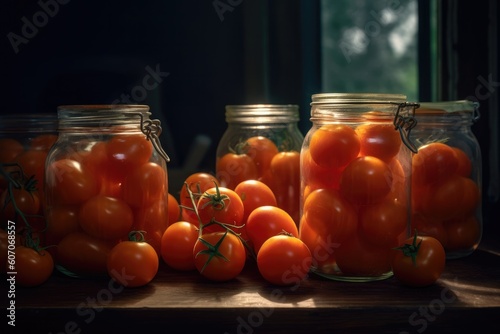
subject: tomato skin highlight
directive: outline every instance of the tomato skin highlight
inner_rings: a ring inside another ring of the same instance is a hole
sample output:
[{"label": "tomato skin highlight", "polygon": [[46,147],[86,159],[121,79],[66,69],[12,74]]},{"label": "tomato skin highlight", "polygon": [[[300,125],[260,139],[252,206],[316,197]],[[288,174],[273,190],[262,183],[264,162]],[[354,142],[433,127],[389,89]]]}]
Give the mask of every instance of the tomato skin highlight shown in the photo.
[{"label": "tomato skin highlight", "polygon": [[[405,285],[413,287],[424,287],[434,284],[440,277],[445,267],[446,259],[445,250],[438,240],[429,236],[418,236],[415,241],[416,245],[420,244],[418,251],[415,258],[414,264],[411,256],[406,256],[403,251],[397,250],[392,261],[392,267],[395,278],[400,282]],[[414,236],[407,239],[402,246],[407,245],[412,245],[414,242]]]},{"label": "tomato skin highlight", "polygon": [[154,248],[149,244],[145,242],[127,240],[119,243],[112,248],[107,259],[107,271],[110,277],[125,287],[130,288],[144,286],[151,282],[157,274],[159,267],[159,258]]},{"label": "tomato skin highlight", "polygon": [[[230,233],[220,232],[211,232],[213,233],[203,234],[196,242],[193,250],[193,254],[196,268],[201,275],[210,280],[219,282],[228,281],[237,277],[243,269],[246,262],[246,251],[244,245],[238,237]],[[202,239],[214,246],[221,241],[221,238],[224,238],[218,248],[218,253],[225,258],[218,256],[214,256],[210,258],[210,255],[203,253],[209,248],[199,239]]]},{"label": "tomato skin highlight", "polygon": [[311,253],[308,247],[299,239],[295,237],[287,235],[276,235],[266,240],[263,244],[257,256],[257,263],[260,274],[269,282],[275,285],[284,286],[288,286],[293,285],[298,286],[307,276],[311,267],[312,261]]}]

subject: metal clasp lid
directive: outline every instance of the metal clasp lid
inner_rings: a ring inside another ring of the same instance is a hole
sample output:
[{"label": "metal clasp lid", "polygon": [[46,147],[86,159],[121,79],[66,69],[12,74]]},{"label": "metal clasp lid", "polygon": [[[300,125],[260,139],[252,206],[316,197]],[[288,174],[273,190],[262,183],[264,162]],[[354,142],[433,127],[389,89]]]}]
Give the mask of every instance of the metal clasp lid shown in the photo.
[{"label": "metal clasp lid", "polygon": [[[395,129],[399,130],[401,138],[403,142],[413,153],[419,152],[415,145],[411,142],[410,135],[411,129],[417,125],[417,121],[415,117],[415,109],[421,106],[417,103],[404,102],[399,104],[394,118],[394,123]],[[413,108],[411,115],[401,115],[400,112],[403,108],[405,109],[409,107]]]},{"label": "metal clasp lid", "polygon": [[159,137],[162,131],[161,121],[157,119],[150,120],[152,119],[144,119],[144,116],[140,113],[141,121],[140,127],[142,132],[146,135],[147,139],[151,141],[155,149],[158,153],[166,162],[170,162],[170,159],[165,151],[163,149]]}]

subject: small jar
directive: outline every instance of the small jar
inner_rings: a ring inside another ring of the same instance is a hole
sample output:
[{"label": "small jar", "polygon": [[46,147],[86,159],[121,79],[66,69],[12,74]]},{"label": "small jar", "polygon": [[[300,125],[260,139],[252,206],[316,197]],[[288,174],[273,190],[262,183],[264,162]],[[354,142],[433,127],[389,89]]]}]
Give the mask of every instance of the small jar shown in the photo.
[{"label": "small jar", "polygon": [[273,190],[278,206],[287,212],[293,218],[297,225],[299,221],[300,167],[299,162],[303,136],[298,128],[299,110],[297,105],[286,105],[257,104],[253,105],[227,105],[225,114],[228,127],[218,143],[216,155],[216,176],[222,186],[233,189],[243,180],[254,179],[264,182]]},{"label": "small jar", "polygon": [[162,148],[158,137],[161,131],[159,121],[150,119],[149,107],[144,105],[70,105],[58,107],[59,137],[47,156],[45,176],[45,211],[48,223],[46,242],[56,246],[55,251],[56,266],[63,274],[80,277],[106,274],[106,257],[113,246],[123,240],[127,240],[131,231],[142,231],[145,240],[160,254],[161,237],[168,223],[168,177],[166,164],[169,160]]},{"label": "small jar", "polygon": [[477,248],[482,236],[482,219],[481,182],[482,178],[481,153],[479,144],[471,129],[473,124],[479,119],[478,103],[466,100],[456,101],[422,102],[416,112],[416,117],[419,125],[412,133],[412,139],[418,147],[418,152],[413,158],[412,193],[412,228],[417,230],[419,234],[431,235],[439,240],[443,244],[448,259],[460,258],[469,255]]},{"label": "small jar", "polygon": [[47,227],[43,212],[45,161],[49,150],[57,139],[57,113],[52,114],[9,114],[0,116],[0,205],[1,225],[3,229],[8,220],[14,221],[16,228],[16,233],[21,234],[28,232],[32,233],[32,237],[39,238],[40,245],[44,244],[42,231]]},{"label": "small jar", "polygon": [[301,216],[299,232],[301,240],[309,247],[313,256],[313,272],[326,278],[343,281],[364,282],[384,279],[392,276],[391,260],[394,249],[409,236],[411,152],[415,149],[408,140],[408,134],[415,123],[413,115],[416,104],[408,103],[404,95],[392,94],[366,94],[327,93],[312,95],[311,116],[312,126],[305,137],[301,152]]}]

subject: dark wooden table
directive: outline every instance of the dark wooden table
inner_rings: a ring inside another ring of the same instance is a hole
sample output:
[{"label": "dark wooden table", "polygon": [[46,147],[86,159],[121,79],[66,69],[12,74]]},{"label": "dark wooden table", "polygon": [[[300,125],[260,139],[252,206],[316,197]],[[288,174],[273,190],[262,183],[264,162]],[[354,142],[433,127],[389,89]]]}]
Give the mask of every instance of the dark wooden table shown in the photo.
[{"label": "dark wooden table", "polygon": [[[154,281],[146,287],[123,289],[107,279],[97,280],[72,279],[56,274],[42,286],[28,289],[17,288],[15,318],[17,333],[148,333],[160,329],[162,333],[271,333],[421,333],[500,333],[500,242],[483,242],[478,250],[466,258],[448,261],[445,272],[435,286],[424,288],[410,288],[401,286],[394,278],[370,283],[351,283],[331,281],[312,275],[299,286],[294,289],[269,285],[259,275],[255,265],[248,265],[238,279],[225,283],[206,282],[197,272],[180,273],[163,266]],[[6,312],[6,292],[2,293],[2,309]],[[3,292],[7,287],[5,278],[2,284]],[[1,320],[6,324],[8,320],[4,315]]]}]

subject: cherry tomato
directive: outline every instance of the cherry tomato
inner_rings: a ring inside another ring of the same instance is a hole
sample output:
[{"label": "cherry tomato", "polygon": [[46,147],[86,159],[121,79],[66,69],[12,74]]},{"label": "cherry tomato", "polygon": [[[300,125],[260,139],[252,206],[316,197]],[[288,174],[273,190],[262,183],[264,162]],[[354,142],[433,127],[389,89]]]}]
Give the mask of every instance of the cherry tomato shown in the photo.
[{"label": "cherry tomato", "polygon": [[274,156],[271,162],[271,170],[273,178],[273,181],[270,186],[276,197],[278,207],[284,210],[293,218],[297,225],[299,224],[300,206],[300,154],[296,151],[288,151],[286,152],[280,152]]},{"label": "cherry tomato", "polygon": [[58,139],[58,136],[54,134],[43,134],[35,137],[30,141],[30,149],[35,150],[41,150],[48,151]]},{"label": "cherry tomato", "polygon": [[16,157],[15,161],[22,167],[24,173],[28,178],[32,176],[37,180],[36,188],[43,189],[44,183],[45,162],[47,155],[47,151],[33,150],[27,150],[22,153]]},{"label": "cherry tomato", "polygon": [[[49,279],[52,274],[54,267],[54,262],[50,253],[42,249],[38,250],[23,246],[17,246],[15,250],[15,271],[17,272],[15,284],[24,287],[34,287],[42,284]],[[8,262],[7,267],[11,266]],[[8,271],[12,271],[9,267]]]},{"label": "cherry tomato", "polygon": [[372,277],[383,276],[391,272],[391,267],[392,250],[387,247],[376,247],[356,236],[343,242],[342,242],[335,251],[335,256],[337,261],[337,265],[344,275],[358,277]]},{"label": "cherry tomato", "polygon": [[461,149],[457,147],[452,147],[452,148],[456,155],[458,161],[457,174],[463,177],[467,177],[467,178],[471,176],[472,168],[472,163],[470,159],[465,152]]},{"label": "cherry tomato", "polygon": [[150,160],[153,152],[153,144],[142,134],[135,134],[133,135],[114,135],[106,144],[106,151],[109,162],[109,167],[112,173],[109,173],[110,176],[114,176],[116,178],[121,178],[125,175],[127,175],[134,169]]},{"label": "cherry tomato", "polygon": [[256,180],[247,180],[240,183],[235,187],[234,191],[238,194],[241,199],[244,206],[244,212],[243,223],[246,224],[247,219],[249,215],[255,208],[266,205],[277,206],[277,201],[275,196],[271,188],[264,183],[260,181]]},{"label": "cherry tomato", "polygon": [[[78,206],[53,206],[46,211],[47,227],[45,231],[46,241],[48,245],[57,245],[62,239],[62,238],[71,233],[79,230],[78,215]],[[47,249],[51,251],[52,247]]]},{"label": "cherry tomato", "polygon": [[[220,186],[219,181],[212,175],[208,173],[202,172],[197,172],[188,176],[184,182],[184,186],[180,189],[179,202],[181,206],[189,208],[193,208],[193,204],[188,191],[186,185],[193,194],[194,206],[198,202],[199,198],[203,192],[215,186]],[[200,224],[199,223],[198,219],[192,210],[182,208],[181,211],[182,219],[190,222],[196,225]]]},{"label": "cherry tomato", "polygon": [[10,163],[14,161],[16,157],[24,151],[24,147],[23,146],[18,140],[9,138],[0,138],[0,163]]},{"label": "cherry tomato", "polygon": [[437,142],[433,142],[419,148],[417,154],[413,155],[412,167],[413,171],[412,181],[418,184],[428,184],[437,182],[445,179],[456,172],[458,167],[458,162],[457,157],[453,149],[449,146],[445,144]]},{"label": "cherry tomato", "polygon": [[256,136],[248,138],[245,142],[245,153],[252,158],[254,162],[257,169],[259,178],[261,177],[269,170],[272,158],[276,155],[279,151],[275,143],[270,139],[266,137],[262,136]]},{"label": "cherry tomato", "polygon": [[256,253],[258,253],[263,243],[272,236],[280,234],[284,231],[298,238],[298,228],[291,216],[283,209],[273,206],[262,206],[253,210],[250,214],[247,220],[246,229],[247,234]]},{"label": "cherry tomato", "polygon": [[371,124],[363,124],[358,126],[355,130],[360,140],[360,155],[365,156],[373,156],[382,160],[387,163],[399,153],[402,142],[399,131],[395,129],[394,125],[390,124]]},{"label": "cherry tomato", "polygon": [[24,188],[12,188],[12,194],[10,194],[8,189],[4,190],[0,197],[0,201],[1,209],[3,209],[2,216],[10,219],[14,219],[14,217],[18,217],[18,212],[16,212],[13,203],[16,205],[20,212],[21,212],[25,215],[34,215],[40,212],[40,200],[37,190],[31,191]]},{"label": "cherry tomato", "polygon": [[298,286],[307,276],[311,267],[312,261],[311,253],[308,247],[299,238],[287,235],[277,235],[270,238],[264,242],[257,256],[257,263],[260,274],[269,282],[276,285],[285,286],[293,285]]},{"label": "cherry tomato", "polygon": [[306,149],[301,152],[301,166],[302,176],[304,184],[310,185],[313,189],[324,188],[331,188],[338,189],[339,185],[342,168],[327,167],[323,167],[317,164],[312,158],[309,149]]},{"label": "cherry tomato", "polygon": [[318,189],[311,192],[304,202],[303,209],[303,216],[307,221],[309,227],[324,238],[330,238],[331,242],[340,243],[356,233],[358,224],[358,218],[356,210],[349,202],[342,198],[337,190],[333,189]]},{"label": "cherry tomato", "polygon": [[168,225],[168,204],[166,203],[167,199],[162,199],[149,206],[137,209],[134,210],[134,221],[131,230],[139,231],[143,231],[144,241],[152,245],[159,255],[161,250],[161,239],[164,232]]},{"label": "cherry tomato", "polygon": [[443,246],[446,251],[448,240],[448,234],[446,230],[442,221],[438,219],[430,217],[427,217],[422,214],[417,212],[412,214],[411,230],[417,230],[419,235],[423,236],[425,235],[433,237],[439,241]]},{"label": "cherry tomato", "polygon": [[[201,220],[204,225],[213,220],[223,224],[227,224],[237,226],[243,226],[244,207],[243,203],[239,195],[234,190],[223,187],[214,187],[205,191],[199,199],[197,206],[198,213]],[[206,233],[218,231],[224,231],[223,227],[215,225],[205,227],[203,231]],[[240,233],[240,228],[234,228],[234,233]]]},{"label": "cherry tomato", "polygon": [[346,167],[342,173],[340,181],[340,194],[354,204],[372,204],[380,202],[388,194],[392,188],[393,178],[392,172],[386,163],[377,158],[369,156],[357,158]]},{"label": "cherry tomato", "polygon": [[167,174],[163,168],[163,167],[156,163],[151,162],[147,162],[134,169],[131,173],[126,176],[122,185],[122,197],[126,203],[134,207],[141,207],[149,205],[158,200],[167,192]]},{"label": "cherry tomato", "polygon": [[310,225],[304,215],[301,219],[299,235],[301,240],[306,244],[312,255],[313,259],[313,266],[319,271],[325,273],[333,273],[337,270],[334,253],[336,248],[338,248],[339,244],[340,243],[332,241],[332,235],[323,235],[314,230]]},{"label": "cherry tomato", "polygon": [[252,179],[258,179],[259,176],[257,168],[252,158],[246,154],[228,153],[218,159],[216,163],[216,176],[219,181],[221,186],[234,190],[235,186],[245,180]]},{"label": "cherry tomato", "polygon": [[77,161],[66,159],[63,159],[52,162],[47,168],[46,173],[46,191],[48,198],[52,198],[55,203],[62,204],[79,204],[84,202],[98,193],[99,189],[94,174],[89,171]]},{"label": "cherry tomato", "polygon": [[59,243],[57,247],[57,254],[56,259],[58,264],[62,266],[67,271],[75,275],[91,276],[102,275],[106,274],[107,270],[107,258],[110,251],[115,243],[101,239],[96,238],[82,232],[74,232],[65,236]]},{"label": "cherry tomato", "polygon": [[360,140],[354,129],[346,125],[332,124],[328,124],[322,126],[311,135],[309,148],[312,159],[319,165],[325,168],[340,168],[345,166],[355,158],[358,156],[360,149]]},{"label": "cherry tomato", "polygon": [[163,261],[169,266],[174,269],[182,271],[196,270],[193,253],[194,246],[198,238],[199,231],[197,227],[189,222],[181,221],[176,221],[169,226],[165,231],[162,237],[161,244],[161,256]]},{"label": "cherry tomato", "polygon": [[133,224],[134,220],[133,213],[129,206],[121,199],[99,195],[93,197],[83,204],[78,215],[78,220],[81,227],[86,233],[95,237],[111,240],[120,238],[128,234]]},{"label": "cherry tomato", "polygon": [[226,232],[212,232],[214,233],[203,234],[196,242],[193,250],[193,254],[196,268],[201,275],[210,280],[217,281],[227,281],[236,278],[242,271],[246,262],[246,250],[241,240],[233,234]]},{"label": "cherry tomato", "polygon": [[364,240],[376,246],[395,247],[399,244],[398,240],[398,236],[406,230],[408,219],[408,210],[407,206],[395,200],[389,199],[377,204],[368,205],[360,211],[359,221],[361,234]]},{"label": "cherry tomato", "polygon": [[400,245],[401,250],[396,251],[392,261],[392,267],[395,278],[403,284],[414,287],[421,287],[428,286],[435,283],[440,277],[445,267],[446,257],[444,248],[438,240],[429,236],[417,236],[416,234]]},{"label": "cherry tomato", "polygon": [[181,209],[179,205],[179,201],[177,199],[173,194],[169,193],[168,194],[168,200],[167,204],[168,214],[168,225],[170,225],[176,222],[180,219],[180,215]]},{"label": "cherry tomato", "polygon": [[107,263],[107,272],[111,278],[125,287],[138,287],[146,285],[154,279],[159,269],[159,258],[154,248],[148,243],[141,241],[126,240],[119,243],[112,248],[108,256]]},{"label": "cherry tomato", "polygon": [[444,222],[444,227],[447,237],[447,241],[445,249],[447,252],[468,251],[476,249],[481,238],[481,227],[475,216],[471,215],[467,215],[467,216],[455,218]]}]

